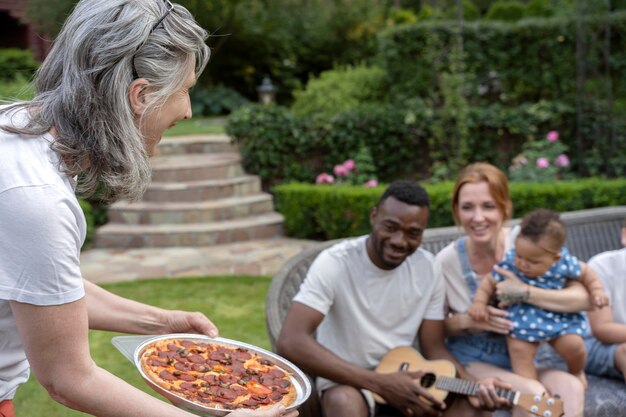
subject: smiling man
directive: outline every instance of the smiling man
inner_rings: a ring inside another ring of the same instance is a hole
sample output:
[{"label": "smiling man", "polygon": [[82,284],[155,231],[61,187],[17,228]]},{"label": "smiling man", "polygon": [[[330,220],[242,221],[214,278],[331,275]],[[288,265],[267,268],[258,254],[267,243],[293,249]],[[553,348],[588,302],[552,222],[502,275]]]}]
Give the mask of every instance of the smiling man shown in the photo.
[{"label": "smiling man", "polygon": [[[322,252],[313,263],[286,317],[278,342],[279,353],[290,359],[306,371],[318,377],[317,386],[326,417],[364,417],[378,413],[389,415],[441,415],[467,416],[480,414],[478,407],[490,409],[507,404],[495,394],[493,380],[489,379],[480,384],[479,397],[471,404],[465,400],[456,401],[448,407],[414,382],[422,372],[375,373],[374,369],[386,353],[395,347],[413,345],[417,337],[422,354],[429,359],[447,359],[453,362],[462,377],[471,379],[444,346],[444,282],[432,254],[419,248],[429,217],[429,199],[425,190],[414,182],[398,181],[389,186],[371,212],[370,221],[372,229],[369,235],[348,239]],[[379,394],[391,407],[375,407],[372,393]]]}]

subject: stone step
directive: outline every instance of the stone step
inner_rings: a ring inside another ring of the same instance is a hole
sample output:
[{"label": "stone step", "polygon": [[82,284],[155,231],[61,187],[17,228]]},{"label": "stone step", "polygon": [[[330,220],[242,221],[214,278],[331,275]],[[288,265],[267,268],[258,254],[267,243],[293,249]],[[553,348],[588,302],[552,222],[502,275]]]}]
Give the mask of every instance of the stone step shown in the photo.
[{"label": "stone step", "polygon": [[216,200],[184,202],[149,202],[143,201],[131,203],[124,201],[114,203],[109,209],[109,222],[120,224],[137,225],[178,224],[212,222],[228,220],[268,213],[273,211],[273,201],[271,195],[263,193],[249,196],[235,197]]},{"label": "stone step", "polygon": [[151,158],[152,172],[152,182],[178,182],[197,181],[220,178],[221,179],[238,177],[246,174],[241,165],[241,156],[237,153],[219,153],[215,154],[195,154],[160,156]]},{"label": "stone step", "polygon": [[107,224],[99,228],[96,235],[95,246],[100,248],[111,247],[129,248],[152,247],[207,246],[259,239],[268,239],[283,235],[283,216],[277,213],[267,213],[261,215],[238,219],[207,223],[143,225]]},{"label": "stone step", "polygon": [[157,147],[156,155],[159,156],[205,153],[238,152],[238,147],[231,143],[230,137],[224,134],[203,134],[201,135],[194,135],[170,137],[164,137]]},{"label": "stone step", "polygon": [[180,201],[202,201],[239,196],[245,196],[259,193],[261,190],[261,183],[259,177],[248,175],[223,179],[213,179],[198,181],[176,182],[152,182],[143,197],[143,201],[159,201],[163,202]]}]

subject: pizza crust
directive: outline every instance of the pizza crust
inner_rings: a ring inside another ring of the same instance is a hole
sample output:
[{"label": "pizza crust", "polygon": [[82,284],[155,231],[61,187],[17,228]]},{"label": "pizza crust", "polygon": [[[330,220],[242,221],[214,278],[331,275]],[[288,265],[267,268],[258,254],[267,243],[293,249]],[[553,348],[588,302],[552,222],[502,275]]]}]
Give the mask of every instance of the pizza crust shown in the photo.
[{"label": "pizza crust", "polygon": [[280,403],[288,408],[297,401],[297,391],[289,372],[250,350],[214,342],[182,338],[158,339],[147,346],[140,352],[139,362],[144,375],[153,383],[176,396],[208,408],[230,410],[245,408],[250,409],[266,409]]}]

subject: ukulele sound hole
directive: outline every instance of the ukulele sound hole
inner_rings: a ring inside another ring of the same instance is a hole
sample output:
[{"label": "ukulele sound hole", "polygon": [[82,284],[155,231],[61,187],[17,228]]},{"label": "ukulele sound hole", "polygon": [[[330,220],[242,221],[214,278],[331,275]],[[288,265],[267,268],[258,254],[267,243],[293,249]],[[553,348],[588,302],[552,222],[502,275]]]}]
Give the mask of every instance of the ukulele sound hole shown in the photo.
[{"label": "ukulele sound hole", "polygon": [[425,388],[429,388],[433,386],[436,380],[436,377],[434,373],[426,373],[420,380],[420,384]]}]

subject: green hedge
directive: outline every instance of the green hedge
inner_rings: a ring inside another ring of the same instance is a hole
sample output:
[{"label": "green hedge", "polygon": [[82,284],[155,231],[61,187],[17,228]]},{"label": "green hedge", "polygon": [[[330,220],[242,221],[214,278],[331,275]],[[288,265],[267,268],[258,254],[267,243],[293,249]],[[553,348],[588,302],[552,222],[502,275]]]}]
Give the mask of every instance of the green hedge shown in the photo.
[{"label": "green hedge", "polygon": [[[324,240],[366,234],[370,230],[369,221],[370,210],[383,192],[383,186],[373,188],[339,185],[317,185],[294,183],[277,186],[273,189],[277,210],[285,216],[286,233],[291,237]],[[549,208],[560,212],[607,206],[626,205],[626,179],[605,180],[601,179],[586,179],[582,180],[547,183],[512,183],[510,189],[514,207],[514,217],[518,218],[538,207]],[[450,226],[454,224],[450,208],[450,201],[453,183],[447,182],[435,184],[425,184],[431,200],[431,211],[429,227]]]},{"label": "green hedge", "polygon": [[[513,22],[482,21],[470,22],[463,25],[464,70],[469,87],[466,92],[472,102],[488,102],[499,101],[511,104],[540,100],[562,100],[576,93],[576,20],[572,18],[535,18]],[[395,27],[383,32],[379,38],[379,62],[393,81],[390,92],[393,97],[431,96],[441,70],[449,70],[451,57],[449,51],[457,25],[450,21],[436,21]],[[626,12],[615,12],[607,18],[611,35],[611,72],[614,94],[623,95],[626,88],[623,75],[626,63]],[[603,73],[601,51],[597,48],[589,50],[585,58],[592,67],[587,68],[588,74]],[[599,33],[606,23],[602,16],[587,18],[583,21],[589,36]]]}]

